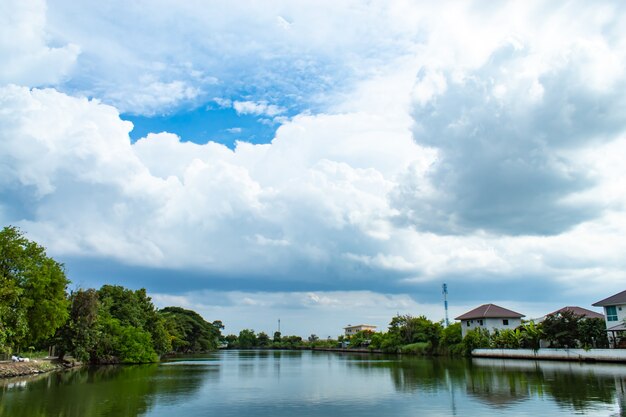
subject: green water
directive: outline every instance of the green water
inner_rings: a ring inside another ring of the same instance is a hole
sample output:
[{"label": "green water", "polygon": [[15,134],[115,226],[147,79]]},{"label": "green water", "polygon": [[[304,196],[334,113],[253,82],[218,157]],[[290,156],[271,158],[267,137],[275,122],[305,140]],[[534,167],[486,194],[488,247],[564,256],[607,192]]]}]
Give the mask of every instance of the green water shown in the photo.
[{"label": "green water", "polygon": [[209,355],[182,358],[155,365],[101,367],[57,373],[23,379],[0,380],[0,416],[22,417],[109,416],[193,417],[198,416],[299,416],[348,416],[352,417],[385,416],[491,416],[502,415],[523,416],[582,415],[605,416],[626,415],[626,365],[595,365],[560,362],[507,361],[482,359],[470,361],[359,355],[303,351],[222,351]]}]

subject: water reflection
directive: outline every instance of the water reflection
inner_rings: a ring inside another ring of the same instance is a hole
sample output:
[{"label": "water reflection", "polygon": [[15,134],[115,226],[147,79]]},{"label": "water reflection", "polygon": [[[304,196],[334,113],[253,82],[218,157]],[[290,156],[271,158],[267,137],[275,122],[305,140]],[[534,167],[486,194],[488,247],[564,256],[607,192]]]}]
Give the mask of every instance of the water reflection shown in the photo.
[{"label": "water reflection", "polygon": [[178,357],[157,365],[92,368],[35,377],[0,381],[0,416],[22,417],[55,416],[137,416],[156,417],[176,415],[262,416],[283,417],[296,415],[303,417],[338,415],[378,416],[501,415],[617,415],[625,410],[626,367],[619,365],[588,365],[573,363],[477,359],[473,361],[392,356],[291,351],[226,351],[206,355]]},{"label": "water reflection", "polygon": [[136,416],[147,412],[157,401],[170,402],[192,396],[206,379],[206,373],[217,370],[195,366],[187,366],[185,370],[186,379],[179,378],[180,372],[157,365],[140,365],[136,366],[108,366],[59,372],[43,375],[35,379],[23,379],[19,389],[12,388],[10,382],[2,386],[0,393],[0,415],[15,417],[38,417],[55,416],[59,417],[80,416]]}]

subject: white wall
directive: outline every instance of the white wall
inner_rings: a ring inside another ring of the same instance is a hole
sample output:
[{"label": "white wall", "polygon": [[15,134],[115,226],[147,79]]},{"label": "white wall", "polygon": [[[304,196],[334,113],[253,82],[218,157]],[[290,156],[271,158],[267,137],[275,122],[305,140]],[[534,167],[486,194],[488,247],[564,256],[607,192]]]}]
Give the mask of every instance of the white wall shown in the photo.
[{"label": "white wall", "polygon": [[626,318],[626,304],[622,304],[620,305],[616,305],[616,311],[618,316],[618,320],[616,321],[608,321],[608,316],[607,311],[605,306],[604,308],[605,322],[606,322],[607,328],[613,327],[619,324],[625,320]]},{"label": "white wall", "polygon": [[[521,325],[521,318],[509,318],[505,319],[501,318],[488,318],[484,319],[479,319],[466,320],[462,320],[462,335],[464,338],[468,331],[477,328],[485,328],[492,333],[494,329],[514,329]],[[508,325],[503,325],[503,320],[508,320]],[[480,324],[481,320],[482,320],[482,325]],[[470,323],[468,327],[468,322]]]}]

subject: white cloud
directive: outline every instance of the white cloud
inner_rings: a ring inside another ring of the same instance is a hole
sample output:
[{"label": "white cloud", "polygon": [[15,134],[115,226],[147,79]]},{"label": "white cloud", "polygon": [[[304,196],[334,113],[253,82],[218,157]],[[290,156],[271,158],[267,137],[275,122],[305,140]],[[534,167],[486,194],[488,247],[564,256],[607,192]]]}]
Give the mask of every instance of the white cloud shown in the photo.
[{"label": "white cloud", "polygon": [[264,101],[259,102],[247,101],[233,101],[233,107],[237,113],[246,115],[247,114],[256,115],[277,116],[285,112],[286,108],[271,104]]},{"label": "white cloud", "polygon": [[80,53],[80,47],[72,43],[57,47],[50,46],[50,37],[46,30],[45,1],[41,0],[4,0],[0,6],[2,13],[0,13],[0,55],[2,62],[0,69],[0,85],[10,83],[37,86],[56,84],[64,80],[73,68]]},{"label": "white cloud", "polygon": [[[55,90],[5,86],[0,91],[0,221],[19,225],[57,256],[98,257],[125,264],[201,272],[206,279],[192,284],[197,288],[229,280],[256,288],[299,287],[296,301],[284,294],[258,296],[251,290],[229,295],[233,313],[264,330],[249,306],[307,312],[292,317],[312,323],[316,306],[324,306],[327,322],[370,321],[383,325],[400,305],[415,313],[431,310],[405,296],[317,293],[318,288],[364,289],[382,293],[406,291],[419,298],[426,287],[437,287],[444,278],[469,301],[520,300],[552,285],[564,296],[601,297],[624,286],[625,193],[623,188],[624,120],[624,14],[607,2],[597,8],[574,2],[565,7],[511,3],[483,10],[479,7],[398,2],[344,3],[277,3],[250,6],[250,11],[206,6],[204,2],[186,2],[165,11],[130,5],[114,30],[100,6],[71,3],[84,18],[69,22],[66,3],[51,4],[46,27],[41,6],[20,21],[37,21],[30,51],[48,51],[47,33],[53,33],[56,45],[80,44],[81,54],[68,82],[61,82],[76,55],[69,46],[58,48],[64,64],[42,67],[33,78],[12,80],[21,83],[60,83]],[[212,100],[241,113],[272,117],[281,123],[271,143],[260,145],[238,142],[233,150],[217,143],[193,144],[166,132],[152,133],[132,144],[127,135],[132,126],[119,118],[120,110],[151,114],[210,97],[236,97]],[[284,119],[283,97],[300,99],[319,108]],[[610,278],[610,283],[584,292],[599,277]],[[182,20],[187,24],[175,31],[156,30]],[[220,319],[222,306],[208,306],[206,312]],[[255,90],[244,102],[231,92]],[[80,92],[118,106],[71,95]],[[341,320],[327,312],[343,306]],[[19,68],[29,69],[33,61],[17,60]],[[276,17],[290,23],[287,31]],[[188,36],[191,49],[181,48]],[[351,306],[357,314],[346,317]]]}]

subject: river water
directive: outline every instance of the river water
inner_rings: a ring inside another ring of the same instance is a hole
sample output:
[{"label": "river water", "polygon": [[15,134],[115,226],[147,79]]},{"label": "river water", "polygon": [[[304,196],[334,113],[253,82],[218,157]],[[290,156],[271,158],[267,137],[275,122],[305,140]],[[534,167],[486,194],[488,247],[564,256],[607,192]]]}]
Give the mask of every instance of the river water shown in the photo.
[{"label": "river water", "polygon": [[86,417],[107,416],[193,417],[197,416],[294,417],[445,416],[568,416],[572,415],[609,416],[626,415],[626,365],[494,360],[485,359],[459,360],[300,351],[220,351],[208,355],[180,358],[162,364],[89,368],[20,379],[0,380],[0,416],[23,417]]}]

